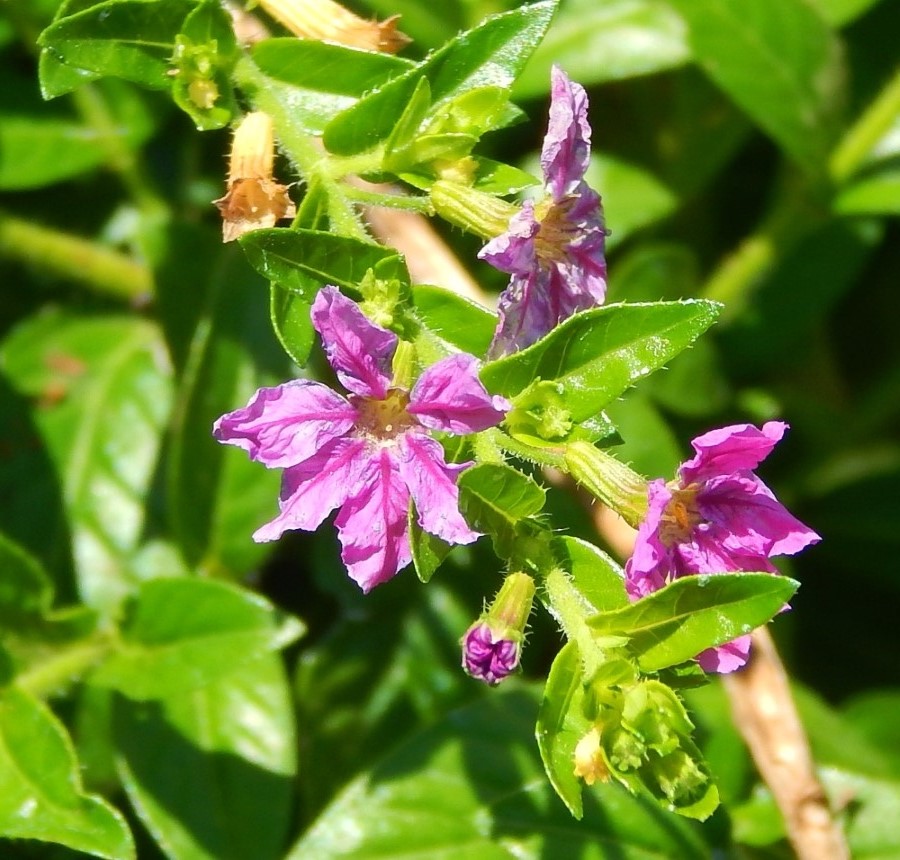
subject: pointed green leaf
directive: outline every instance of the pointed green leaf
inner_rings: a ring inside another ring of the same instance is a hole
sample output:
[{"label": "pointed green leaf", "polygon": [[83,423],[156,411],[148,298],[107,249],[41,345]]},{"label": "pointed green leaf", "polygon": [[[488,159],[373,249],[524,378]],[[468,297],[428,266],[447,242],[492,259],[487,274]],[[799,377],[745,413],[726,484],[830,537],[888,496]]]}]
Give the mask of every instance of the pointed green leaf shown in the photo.
[{"label": "pointed green leaf", "polygon": [[84,853],[109,860],[133,860],[136,855],[130,831],[121,815],[98,796],[86,794],[82,790],[78,765],[71,742],[64,728],[44,705],[13,686],[0,693],[0,836],[13,839],[32,839],[59,844]]},{"label": "pointed green leaf", "polygon": [[496,316],[485,308],[449,290],[434,286],[417,285],[412,288],[413,313],[416,319],[429,333],[445,343],[462,351],[478,356],[485,355],[497,323]]},{"label": "pointed green leaf", "polygon": [[678,302],[610,305],[573,315],[541,340],[524,350],[486,365],[480,375],[489,390],[513,398],[538,379],[557,382],[566,407],[576,422],[593,417],[638,380],[659,368],[684,349],[715,321],[721,305],[708,301],[687,300]]},{"label": "pointed green leaf", "polygon": [[95,683],[116,688],[131,698],[139,700],[177,696],[212,682],[254,658],[261,652],[280,648],[303,632],[303,625],[294,618],[280,627],[271,604],[242,588],[215,581],[191,578],[154,579],[145,584],[129,608],[119,648],[92,678]]},{"label": "pointed green leaf", "polygon": [[469,90],[486,86],[509,87],[545,33],[555,8],[556,2],[538,2],[488,19],[472,30],[459,35],[410,71],[379,88],[331,121],[325,129],[324,141],[328,149],[336,154],[350,155],[371,149],[388,138],[415,93],[419,80],[424,76],[430,85],[434,115],[438,115],[446,102]]},{"label": "pointed green leaf", "polygon": [[452,547],[438,537],[425,531],[419,526],[414,502],[411,501],[408,519],[408,529],[410,549],[413,563],[416,574],[421,582],[428,582],[449,553]]},{"label": "pointed green leaf", "polygon": [[167,856],[179,860],[277,860],[282,856],[284,840],[292,814],[292,777],[296,770],[294,729],[289,687],[278,654],[259,654],[233,671],[203,687],[155,702],[135,702],[118,696],[114,710],[114,732],[120,776],[134,807]]},{"label": "pointed green leaf", "polygon": [[642,669],[647,672],[656,671],[691,659],[707,648],[723,644],[764,624],[776,615],[800,585],[794,579],[765,573],[731,573],[690,576],[677,579],[662,589],[628,606],[592,617],[588,623],[599,635],[626,635]]},{"label": "pointed green leaf", "polygon": [[839,41],[812,5],[801,0],[669,0],[687,22],[692,53],[711,79],[804,168],[813,172],[822,171],[838,131],[845,84],[842,53]]},{"label": "pointed green leaf", "polygon": [[270,96],[290,106],[291,123],[299,130],[312,135],[321,134],[328,122],[342,111],[350,107],[364,94],[407,71],[413,64],[407,60],[387,54],[366,51],[318,41],[289,38],[267,39],[255,46],[251,54],[252,60],[267,80],[263,82]]},{"label": "pointed green leaf", "polygon": [[577,538],[562,535],[555,541],[555,548],[561,558],[563,566],[570,575],[573,583],[578,590],[598,612],[604,612],[627,606],[628,601],[622,568],[608,555],[592,544]]}]

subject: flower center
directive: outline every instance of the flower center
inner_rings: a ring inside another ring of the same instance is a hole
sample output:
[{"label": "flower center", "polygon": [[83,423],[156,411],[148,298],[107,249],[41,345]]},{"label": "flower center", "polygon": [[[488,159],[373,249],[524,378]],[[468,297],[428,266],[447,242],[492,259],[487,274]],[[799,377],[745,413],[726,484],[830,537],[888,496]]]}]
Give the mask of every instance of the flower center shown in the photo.
[{"label": "flower center", "polygon": [[362,434],[377,440],[391,440],[418,422],[406,411],[409,403],[409,395],[404,389],[391,388],[384,399],[376,399],[360,397],[357,402],[358,417],[357,428]]},{"label": "flower center", "polygon": [[682,488],[672,488],[672,496],[661,517],[659,532],[659,538],[666,547],[689,541],[692,533],[696,527],[706,521],[698,509],[696,499],[701,488],[699,483],[694,483]]},{"label": "flower center", "polygon": [[574,198],[567,198],[560,202],[555,202],[549,197],[535,206],[535,216],[539,223],[539,229],[534,241],[536,254],[541,261],[558,263],[566,260],[569,246],[576,237],[578,229],[568,215]]}]

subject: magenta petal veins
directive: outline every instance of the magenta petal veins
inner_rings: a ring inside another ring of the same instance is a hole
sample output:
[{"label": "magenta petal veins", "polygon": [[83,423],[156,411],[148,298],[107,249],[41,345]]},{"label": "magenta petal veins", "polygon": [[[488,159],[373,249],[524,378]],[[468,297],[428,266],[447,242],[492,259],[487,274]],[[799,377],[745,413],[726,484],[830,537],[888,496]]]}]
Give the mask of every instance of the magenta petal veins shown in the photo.
[{"label": "magenta petal veins", "polygon": [[314,530],[337,508],[336,525],[348,573],[366,591],[390,578],[410,561],[408,514],[411,497],[415,500],[419,526],[450,543],[469,543],[479,536],[468,527],[458,509],[457,475],[470,464],[447,464],[441,444],[427,434],[431,429],[457,435],[477,432],[500,423],[511,406],[502,398],[490,395],[477,377],[478,361],[469,355],[453,355],[425,370],[411,392],[392,385],[391,365],[398,341],[394,334],[370,322],[353,303],[333,287],[326,287],[316,296],[311,315],[330,363],[351,394],[345,398],[321,383],[298,379],[273,388],[260,389],[245,407],[220,417],[213,430],[218,441],[240,447],[267,466],[284,468],[278,515],[254,533],[255,541],[275,540],[288,529]]}]

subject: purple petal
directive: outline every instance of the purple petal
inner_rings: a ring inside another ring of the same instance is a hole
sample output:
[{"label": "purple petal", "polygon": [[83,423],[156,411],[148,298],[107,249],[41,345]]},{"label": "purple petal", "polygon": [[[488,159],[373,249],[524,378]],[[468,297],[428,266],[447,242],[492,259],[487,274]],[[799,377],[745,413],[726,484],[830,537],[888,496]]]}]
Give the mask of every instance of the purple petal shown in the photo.
[{"label": "purple petal", "polygon": [[328,286],[319,291],[311,310],[312,323],[321,337],[326,356],[342,384],[353,393],[378,399],[384,399],[391,382],[391,362],[398,340],[393,333],[376,325],[366,318],[355,303],[341,294],[337,288]]},{"label": "purple petal", "polygon": [[706,529],[702,527],[694,530],[691,540],[676,544],[671,551],[671,576],[675,578],[697,574],[709,574],[735,572],[775,572],[774,568],[768,560],[765,554],[746,551],[743,547],[729,548],[723,540],[723,533],[717,529]]},{"label": "purple petal", "polygon": [[402,439],[398,450],[400,475],[411,493],[416,505],[420,526],[426,531],[451,544],[467,544],[476,540],[479,534],[469,528],[459,510],[457,479],[458,474],[472,464],[446,464],[443,449],[437,441],[419,433],[407,433]]},{"label": "purple petal", "polygon": [[511,218],[507,231],[489,241],[481,250],[477,256],[499,270],[512,274],[525,276],[536,270],[538,263],[534,241],[541,227],[535,216],[533,202],[525,201],[520,212]]},{"label": "purple petal", "polygon": [[648,484],[648,511],[638,529],[633,553],[626,563],[625,568],[626,589],[631,600],[634,601],[656,591],[665,586],[672,568],[672,561],[670,552],[659,539],[659,532],[662,515],[672,496],[664,481],[658,478]]},{"label": "purple petal", "polygon": [[499,424],[512,407],[510,403],[500,396],[490,396],[477,375],[478,363],[476,358],[468,354],[455,354],[428,367],[419,378],[412,390],[407,411],[426,427],[459,435],[477,432]]},{"label": "purple petal", "polygon": [[392,577],[411,560],[407,526],[409,491],[400,474],[391,452],[383,447],[370,459],[361,482],[342,508],[336,519],[343,560],[350,576],[366,592]]},{"label": "purple petal", "polygon": [[551,99],[548,128],[542,147],[541,162],[546,186],[556,202],[571,193],[582,179],[587,169],[590,157],[591,129],[587,117],[588,101],[584,88],[571,80],[558,66],[553,66],[551,74]]},{"label": "purple petal", "polygon": [[692,445],[696,452],[695,457],[683,464],[680,469],[680,476],[685,485],[736,472],[753,470],[764,460],[782,437],[788,426],[783,422],[772,421],[765,424],[761,429],[749,424],[733,425],[713,430],[694,439]]},{"label": "purple petal", "polygon": [[259,461],[269,468],[292,466],[305,460],[332,440],[343,435],[351,429],[356,417],[356,410],[347,400],[323,384],[306,380],[295,380],[279,386],[259,389],[250,400],[247,406],[221,416],[214,424],[213,435],[220,442],[236,445],[249,452],[251,459]]},{"label": "purple petal", "polygon": [[748,634],[737,638],[721,646],[704,650],[697,658],[700,666],[704,671],[714,673],[729,673],[745,665],[748,659],[751,645],[751,638]]},{"label": "purple petal", "polygon": [[554,328],[559,320],[558,308],[553,305],[553,295],[548,287],[550,276],[546,270],[537,269],[527,277],[512,276],[508,288],[500,295],[498,303],[499,321],[488,354],[488,358],[495,359],[530,346]]},{"label": "purple petal", "polygon": [[819,541],[819,536],[791,514],[774,496],[770,489],[754,475],[733,474],[709,480],[697,497],[699,509],[704,518],[718,525],[727,537],[722,537],[728,547],[767,556],[797,553],[810,544]]},{"label": "purple petal", "polygon": [[276,540],[285,531],[291,529],[314,531],[329,514],[349,497],[360,492],[368,460],[365,443],[362,439],[342,438],[334,441],[305,461],[284,471],[279,499],[280,513],[275,519],[259,528],[252,537],[256,542]]},{"label": "purple petal", "polygon": [[520,649],[513,640],[501,638],[496,641],[489,624],[479,623],[470,628],[463,640],[463,667],[468,674],[491,685],[497,684],[515,670],[519,663]]}]

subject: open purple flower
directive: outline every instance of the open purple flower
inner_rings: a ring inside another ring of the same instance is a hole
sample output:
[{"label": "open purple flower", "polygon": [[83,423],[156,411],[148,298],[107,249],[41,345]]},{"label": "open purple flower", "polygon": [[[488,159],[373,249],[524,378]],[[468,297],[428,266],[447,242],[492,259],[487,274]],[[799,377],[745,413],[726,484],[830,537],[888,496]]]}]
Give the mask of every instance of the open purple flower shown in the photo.
[{"label": "open purple flower", "polygon": [[[753,471],[768,455],[788,428],[784,422],[767,422],[761,429],[749,424],[733,425],[708,432],[692,440],[695,456],[680,466],[676,480],[666,484],[661,478],[648,483],[648,512],[638,530],[634,552],[625,567],[627,590],[633,601],[658,590],[675,578],[694,574],[745,571],[776,571],[769,558],[779,555],[793,555],[821,538],[789,513]],[[707,671],[730,672],[746,663],[750,639],[746,636],[699,654],[700,665]]]},{"label": "open purple flower", "polygon": [[478,255],[495,267],[512,275],[509,285],[499,298],[499,322],[489,353],[494,357],[513,352],[532,344],[574,313],[602,304],[606,293],[605,231],[600,198],[583,180],[589,163],[591,130],[587,118],[587,98],[583,87],[572,81],[555,65],[552,70],[551,100],[548,130],[543,143],[541,161],[546,197],[537,203],[525,202],[521,211],[511,219],[508,230],[487,243]]},{"label": "open purple flower", "polygon": [[478,538],[459,513],[456,477],[471,463],[447,464],[440,443],[427,434],[430,429],[458,435],[477,432],[500,423],[510,406],[502,397],[491,397],[477,377],[475,357],[458,353],[427,368],[410,391],[392,386],[391,361],[399,340],[394,334],[370,322],[356,305],[331,286],[320,291],[312,306],[313,325],[320,334],[328,361],[350,394],[346,398],[322,383],[301,379],[257,391],[246,407],[222,416],[213,426],[216,440],[241,447],[268,468],[284,468],[278,517],[254,532],[255,541],[275,540],[287,529],[315,530],[334,509],[340,508],[336,523],[348,574],[366,591],[390,578],[411,560],[407,520],[410,498],[414,499],[420,527],[452,544],[466,544]]}]

